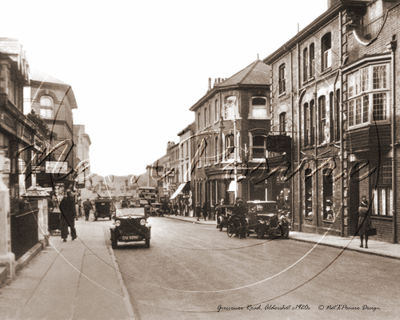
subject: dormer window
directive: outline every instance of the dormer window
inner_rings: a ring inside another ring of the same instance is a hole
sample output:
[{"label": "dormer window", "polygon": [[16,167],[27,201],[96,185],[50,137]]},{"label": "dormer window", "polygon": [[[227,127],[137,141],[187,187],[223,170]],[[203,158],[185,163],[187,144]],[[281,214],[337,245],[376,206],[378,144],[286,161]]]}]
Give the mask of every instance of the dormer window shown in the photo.
[{"label": "dormer window", "polygon": [[322,54],[321,53],[322,61],[322,71],[324,71],[329,68],[331,67],[331,33],[328,33],[324,35],[321,40],[321,44]]},{"label": "dormer window", "polygon": [[40,99],[40,115],[44,118],[50,118],[50,119],[54,117],[53,114],[53,101],[51,97],[49,96],[42,96]]},{"label": "dormer window", "polygon": [[267,97],[257,96],[256,97],[252,97],[251,105],[250,118],[265,119],[268,117],[267,108]]}]

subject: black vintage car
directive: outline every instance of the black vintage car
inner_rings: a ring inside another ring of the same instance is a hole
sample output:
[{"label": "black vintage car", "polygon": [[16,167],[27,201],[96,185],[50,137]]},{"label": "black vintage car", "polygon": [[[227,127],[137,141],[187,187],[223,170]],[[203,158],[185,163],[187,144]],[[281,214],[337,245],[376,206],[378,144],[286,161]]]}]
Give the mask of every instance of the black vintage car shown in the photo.
[{"label": "black vintage car", "polygon": [[222,229],[227,227],[227,223],[229,219],[229,218],[232,214],[232,211],[234,207],[234,205],[219,205],[217,209],[217,227],[221,232],[222,230]]},{"label": "black vintage car", "polygon": [[290,227],[289,221],[287,217],[281,213],[278,209],[277,203],[274,201],[247,201],[248,213],[247,217],[248,223],[248,234],[253,233],[257,235],[257,238],[263,239],[266,234],[271,239],[278,236],[278,237],[287,238],[289,237]]},{"label": "black vintage car", "polygon": [[98,218],[109,218],[110,221],[112,216],[115,212],[115,207],[114,203],[112,199],[96,199],[92,202],[94,202],[94,221],[97,221]]},{"label": "black vintage car", "polygon": [[148,249],[150,247],[151,231],[151,226],[147,220],[149,213],[149,208],[147,207],[126,208],[122,209],[117,209],[116,213],[113,217],[114,222],[110,227],[112,249],[118,248],[118,242],[131,242],[144,241]]}]

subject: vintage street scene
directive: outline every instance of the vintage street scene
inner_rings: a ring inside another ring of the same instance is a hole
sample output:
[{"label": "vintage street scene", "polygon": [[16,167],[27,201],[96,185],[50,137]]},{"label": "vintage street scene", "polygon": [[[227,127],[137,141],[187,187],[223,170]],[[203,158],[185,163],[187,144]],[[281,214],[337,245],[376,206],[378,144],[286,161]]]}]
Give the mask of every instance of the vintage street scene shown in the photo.
[{"label": "vintage street scene", "polygon": [[129,319],[397,319],[399,314],[400,270],[400,119],[400,65],[398,45],[400,34],[400,0],[309,0],[274,3],[270,1],[162,1],[72,2],[64,5],[43,1],[5,4],[7,15],[0,25],[0,319],[37,320]]}]

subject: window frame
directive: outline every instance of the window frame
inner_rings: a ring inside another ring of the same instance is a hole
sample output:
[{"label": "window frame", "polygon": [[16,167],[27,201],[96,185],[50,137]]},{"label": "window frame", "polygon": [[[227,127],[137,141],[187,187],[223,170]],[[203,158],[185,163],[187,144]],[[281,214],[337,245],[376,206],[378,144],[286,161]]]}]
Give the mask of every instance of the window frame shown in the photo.
[{"label": "window frame", "polygon": [[281,112],[279,115],[279,131],[280,135],[286,134],[286,112]]},{"label": "window frame", "polygon": [[[269,117],[268,98],[265,96],[252,96],[250,99],[250,113],[248,118],[253,119],[268,119]],[[265,116],[258,116],[254,114],[253,110],[265,110]],[[265,100],[265,104],[263,105],[254,104],[254,102],[253,101],[257,99],[263,99]]]},{"label": "window frame", "polygon": [[[348,87],[347,111],[348,115],[348,129],[353,129],[373,124],[375,122],[385,123],[391,121],[390,102],[391,95],[390,97],[391,88],[389,74],[390,70],[389,63],[372,63],[357,69],[347,75]],[[383,66],[385,67],[385,76],[381,80],[385,83],[385,87],[374,88],[375,84],[374,69]],[[384,119],[375,119],[376,109],[383,118]],[[377,109],[377,101],[382,103],[383,112],[379,111],[382,109]],[[365,79],[367,74],[367,85],[365,85]],[[364,105],[367,100],[367,106]]]},{"label": "window frame", "polygon": [[285,63],[284,63],[280,65],[278,71],[279,69],[278,74],[279,79],[278,81],[279,91],[279,95],[281,95],[285,93],[286,91],[285,74],[286,72]]},{"label": "window frame", "polygon": [[[251,132],[249,132],[250,138],[249,136],[250,148],[250,160],[255,161],[262,161],[266,159],[267,153],[266,143],[267,137],[265,134],[254,134]],[[254,155],[254,149],[259,149],[259,150],[263,149],[263,157],[259,158],[255,158]],[[262,137],[263,139],[263,146],[254,146],[254,139],[259,137]]]},{"label": "window frame", "polygon": [[321,39],[321,67],[322,73],[332,67],[332,34],[331,32],[327,32]]}]

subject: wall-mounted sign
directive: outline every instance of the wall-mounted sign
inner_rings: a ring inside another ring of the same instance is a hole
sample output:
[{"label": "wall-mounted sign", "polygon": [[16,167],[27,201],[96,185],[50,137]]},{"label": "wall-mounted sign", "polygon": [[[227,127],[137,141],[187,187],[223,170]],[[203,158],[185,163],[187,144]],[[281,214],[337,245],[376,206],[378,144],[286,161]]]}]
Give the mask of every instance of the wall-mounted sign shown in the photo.
[{"label": "wall-mounted sign", "polygon": [[46,165],[45,172],[47,173],[62,174],[66,174],[68,171],[68,164],[67,162],[51,161],[46,161]]}]

